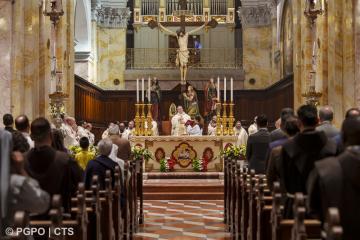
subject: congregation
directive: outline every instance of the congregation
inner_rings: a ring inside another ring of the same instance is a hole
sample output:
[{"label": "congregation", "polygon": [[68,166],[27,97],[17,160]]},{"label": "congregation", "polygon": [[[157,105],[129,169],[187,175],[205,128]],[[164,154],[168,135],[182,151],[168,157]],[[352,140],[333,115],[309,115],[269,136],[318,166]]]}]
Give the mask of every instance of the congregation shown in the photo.
[{"label": "congregation", "polygon": [[[246,146],[246,156],[248,168],[259,174],[266,175],[269,188],[276,182],[280,182],[284,205],[283,218],[288,219],[294,217],[293,206],[295,193],[302,192],[307,198],[307,217],[324,220],[328,207],[337,207],[340,213],[342,226],[344,230],[343,239],[356,239],[360,237],[357,229],[360,213],[355,205],[360,201],[359,182],[360,110],[356,108],[348,109],[340,131],[333,124],[334,113],[330,106],[321,107],[319,111],[313,105],[303,105],[297,109],[296,114],[292,108],[283,108],[275,130],[268,132],[268,118],[262,113],[257,116],[254,123],[246,129],[237,120],[234,130],[238,138],[238,146]],[[64,211],[69,213],[71,206],[71,199],[76,193],[78,183],[84,182],[87,189],[91,188],[93,177],[97,175],[100,189],[105,189],[106,170],[110,170],[113,181],[116,167],[120,167],[123,177],[126,162],[132,159],[130,141],[135,122],[130,121],[127,127],[124,123],[110,123],[97,145],[97,153],[89,150],[96,143],[91,124],[82,122],[78,126],[74,118],[66,117],[60,129],[54,128],[47,119],[40,117],[30,122],[26,115],[20,115],[14,119],[9,113],[2,117],[5,129],[0,129],[1,157],[1,211],[2,227],[12,225],[15,211],[25,211],[35,218],[40,218],[49,211],[51,197],[56,194],[60,194]],[[216,128],[216,118],[213,117],[207,129],[211,136]],[[73,146],[80,146],[81,151],[73,155],[70,150]],[[189,128],[189,134],[199,122]]]}]

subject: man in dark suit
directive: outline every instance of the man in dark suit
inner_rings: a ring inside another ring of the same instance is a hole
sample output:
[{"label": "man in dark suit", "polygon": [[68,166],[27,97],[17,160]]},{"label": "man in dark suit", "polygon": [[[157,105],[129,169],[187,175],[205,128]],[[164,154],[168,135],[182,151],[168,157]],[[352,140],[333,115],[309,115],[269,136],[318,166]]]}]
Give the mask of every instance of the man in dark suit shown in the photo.
[{"label": "man in dark suit", "polygon": [[256,122],[258,128],[258,132],[249,136],[247,146],[246,153],[247,161],[248,159],[250,169],[254,169],[256,173],[265,174],[265,168],[266,156],[268,151],[270,139],[270,134],[267,128],[268,121],[266,115],[258,115]]},{"label": "man in dark suit", "polygon": [[308,208],[311,215],[315,217],[319,217],[322,221],[326,216],[328,207],[335,207],[339,209],[341,222],[344,231],[342,239],[346,240],[355,239],[360,239],[359,222],[360,224],[360,209],[358,205],[360,201],[360,117],[347,118],[343,123],[342,128],[343,143],[346,148],[344,152],[337,157],[331,157],[315,163],[315,167],[309,178],[307,187],[309,195],[308,202]]},{"label": "man in dark suit", "polygon": [[328,138],[332,138],[336,136],[340,133],[338,129],[332,124],[334,113],[333,114],[333,109],[329,106],[324,106],[320,108],[319,112],[319,116],[320,124],[316,129],[318,131],[323,131]]},{"label": "man in dark suit", "polygon": [[283,108],[280,115],[280,128],[273,130],[270,134],[270,141],[273,142],[282,139],[286,139],[287,137],[286,132],[285,134],[284,129],[285,123],[287,118],[294,115],[294,110],[291,108]]},{"label": "man in dark suit", "polygon": [[300,133],[285,143],[281,152],[279,170],[280,168],[280,181],[286,192],[286,199],[284,209],[284,217],[288,219],[293,217],[293,211],[292,211],[294,196],[296,192],[307,194],[306,187],[307,180],[310,173],[314,167],[315,162],[326,157],[333,156],[336,154],[336,145],[334,141],[328,139],[324,132],[320,132],[315,130],[318,123],[318,115],[316,107],[311,105],[303,105],[298,109],[297,113],[299,120]]},{"label": "man in dark suit", "polygon": [[105,185],[106,171],[110,170],[112,177],[112,185],[114,185],[114,177],[115,167],[119,165],[108,156],[110,155],[112,150],[113,144],[112,140],[109,138],[107,138],[102,140],[98,143],[98,147],[99,155],[96,159],[90,161],[87,166],[85,172],[85,186],[88,190],[89,189],[91,188],[92,178],[93,176],[97,175],[100,189],[104,189]]}]

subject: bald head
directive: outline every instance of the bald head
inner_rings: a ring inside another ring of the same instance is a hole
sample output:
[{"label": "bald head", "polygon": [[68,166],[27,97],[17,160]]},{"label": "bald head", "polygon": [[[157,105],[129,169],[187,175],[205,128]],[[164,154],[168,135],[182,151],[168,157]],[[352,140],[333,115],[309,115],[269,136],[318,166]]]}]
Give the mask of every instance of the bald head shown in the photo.
[{"label": "bald head", "polygon": [[348,118],[359,117],[360,115],[360,109],[358,108],[353,108],[349,109],[346,113],[345,117],[346,119]]},{"label": "bald head", "polygon": [[360,145],[360,116],[356,116],[358,117],[354,117],[345,119],[342,125],[342,138],[345,146],[347,146]]},{"label": "bald head", "polygon": [[30,125],[29,120],[26,115],[22,115],[18,116],[15,120],[15,126],[18,131],[23,132],[27,132],[28,134],[30,127]]},{"label": "bald head", "polygon": [[331,122],[333,121],[334,114],[333,110],[331,106],[324,106],[320,108],[319,112],[319,116],[320,122],[328,121]]}]

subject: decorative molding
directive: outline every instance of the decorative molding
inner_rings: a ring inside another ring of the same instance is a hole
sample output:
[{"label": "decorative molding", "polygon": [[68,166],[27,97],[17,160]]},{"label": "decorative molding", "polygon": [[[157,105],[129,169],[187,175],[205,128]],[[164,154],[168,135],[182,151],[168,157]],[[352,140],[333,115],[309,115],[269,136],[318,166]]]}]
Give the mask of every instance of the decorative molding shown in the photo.
[{"label": "decorative molding", "polygon": [[130,17],[131,16],[131,12],[129,8],[125,7],[121,7],[117,6],[115,7],[108,4],[106,5],[101,4],[100,1],[96,0],[92,0],[91,3],[91,14],[92,18],[91,19],[92,21],[96,21],[99,26],[109,28],[126,28]]},{"label": "decorative molding", "polygon": [[247,6],[239,7],[237,12],[240,20],[242,23],[244,27],[257,27],[268,26],[271,24],[272,12],[271,8],[269,4],[264,4],[266,5],[251,6]]}]

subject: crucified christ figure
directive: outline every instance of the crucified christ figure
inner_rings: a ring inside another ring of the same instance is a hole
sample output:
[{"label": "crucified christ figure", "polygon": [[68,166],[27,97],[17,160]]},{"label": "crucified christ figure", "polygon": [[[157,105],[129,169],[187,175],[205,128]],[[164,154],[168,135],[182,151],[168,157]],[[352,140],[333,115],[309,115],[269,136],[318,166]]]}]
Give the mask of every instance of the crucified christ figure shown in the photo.
[{"label": "crucified christ figure", "polygon": [[176,64],[180,68],[181,78],[181,84],[186,84],[187,65],[189,57],[188,42],[188,36],[192,34],[199,31],[205,27],[206,27],[207,23],[206,21],[203,25],[188,32],[185,32],[185,30],[182,26],[178,31],[174,32],[165,27],[159,23],[158,22],[158,27],[162,30],[170,35],[175,36],[177,39],[179,47],[179,49],[177,49]]}]

